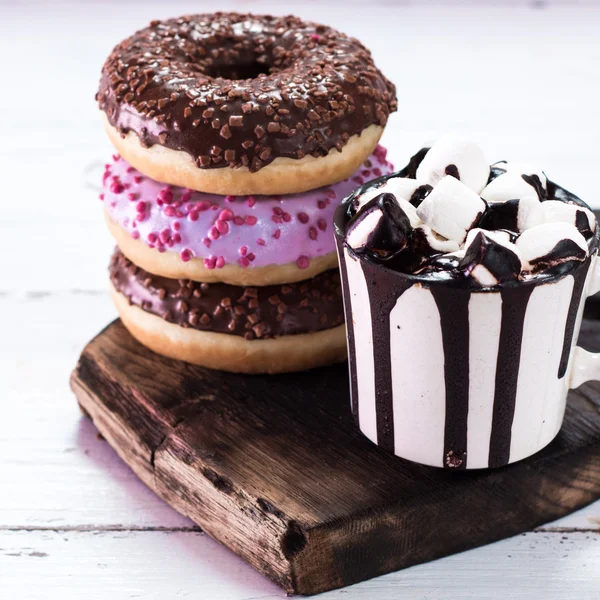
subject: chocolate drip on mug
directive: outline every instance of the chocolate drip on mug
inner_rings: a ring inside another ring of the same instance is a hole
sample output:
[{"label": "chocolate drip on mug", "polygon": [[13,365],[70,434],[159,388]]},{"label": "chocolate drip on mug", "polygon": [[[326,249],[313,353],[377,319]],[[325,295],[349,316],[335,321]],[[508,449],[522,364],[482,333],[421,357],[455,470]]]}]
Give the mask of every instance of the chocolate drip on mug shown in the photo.
[{"label": "chocolate drip on mug", "polygon": [[354,324],[350,299],[350,294],[343,242],[336,237],[336,241],[338,252],[338,259],[342,276],[341,279],[343,295],[343,300],[348,348],[348,355],[352,414],[356,424],[360,426],[359,417],[359,401],[357,375],[356,346],[355,345]]},{"label": "chocolate drip on mug", "polygon": [[446,405],[443,464],[445,468],[455,469],[465,469],[467,462],[467,442],[469,399],[469,364],[470,344],[469,303],[471,296],[469,291],[431,286],[430,291],[439,310],[444,356],[444,369]]},{"label": "chocolate drip on mug", "polygon": [[367,260],[360,260],[367,287],[371,309],[372,333],[374,342],[373,346],[375,399],[377,430],[377,444],[387,450],[394,452],[394,413],[393,398],[391,349],[390,315],[401,295],[414,284],[409,280],[397,278],[381,278],[379,272],[380,266]]},{"label": "chocolate drip on mug", "polygon": [[515,411],[523,335],[526,311],[534,286],[524,286],[520,288],[501,289],[502,308],[501,325],[496,370],[492,426],[490,439],[489,462],[489,468],[504,466],[509,462],[512,432],[512,427]]},{"label": "chocolate drip on mug", "polygon": [[592,260],[588,259],[573,273],[574,284],[568,312],[562,353],[558,371],[558,378],[561,379],[566,374],[573,340],[574,332],[580,305],[587,276],[590,266]]}]

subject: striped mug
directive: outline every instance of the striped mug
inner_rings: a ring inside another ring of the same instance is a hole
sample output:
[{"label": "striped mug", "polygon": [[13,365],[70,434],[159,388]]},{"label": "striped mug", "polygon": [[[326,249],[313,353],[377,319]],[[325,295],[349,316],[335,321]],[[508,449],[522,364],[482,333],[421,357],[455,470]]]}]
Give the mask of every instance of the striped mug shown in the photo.
[{"label": "striped mug", "polygon": [[347,331],[352,412],[362,432],[373,442],[398,456],[422,464],[453,469],[493,468],[519,461],[541,450],[555,438],[563,422],[568,390],[592,379],[600,379],[600,357],[576,346],[586,297],[600,291],[600,265],[596,253],[564,274],[551,278],[531,279],[513,287],[472,290],[444,280],[428,280],[392,270],[356,254],[344,242],[347,201],[338,208],[335,218],[335,232],[342,279]]}]

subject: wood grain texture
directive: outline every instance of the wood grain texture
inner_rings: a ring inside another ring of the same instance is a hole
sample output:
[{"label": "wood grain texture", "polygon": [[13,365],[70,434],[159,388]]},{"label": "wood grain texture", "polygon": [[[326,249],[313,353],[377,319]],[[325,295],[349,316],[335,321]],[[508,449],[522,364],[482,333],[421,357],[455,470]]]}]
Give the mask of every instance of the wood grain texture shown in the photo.
[{"label": "wood grain texture", "polygon": [[[241,376],[212,371],[160,357],[144,348],[116,320],[84,349],[71,383],[81,405],[114,448],[148,486],[169,503],[290,593],[314,594],[507,537],[566,514],[600,497],[600,383],[587,384],[571,394],[565,425],[557,440],[541,453],[524,462],[492,472],[449,473],[394,458],[367,441],[353,426],[348,407],[347,370],[345,365],[285,376]],[[583,338],[590,345],[599,347],[600,323],[586,321]]]}]

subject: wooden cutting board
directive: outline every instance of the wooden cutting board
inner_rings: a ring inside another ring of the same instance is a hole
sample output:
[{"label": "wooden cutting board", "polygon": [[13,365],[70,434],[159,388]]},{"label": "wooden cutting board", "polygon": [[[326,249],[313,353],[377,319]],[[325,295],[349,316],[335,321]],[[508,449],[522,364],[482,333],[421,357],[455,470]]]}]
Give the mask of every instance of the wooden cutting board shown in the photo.
[{"label": "wooden cutting board", "polygon": [[[350,408],[346,365],[280,376],[243,376],[208,370],[155,355],[134,340],[117,320],[86,346],[70,382],[81,406],[119,455],[161,498],[290,593],[312,594],[343,586],[517,534],[564,515],[600,497],[600,383],[590,383],[571,393],[565,424],[558,438],[544,451],[521,463],[490,472],[450,472],[413,464],[386,454],[361,435],[353,425]],[[589,349],[600,350],[600,321],[585,320],[580,341]]]}]

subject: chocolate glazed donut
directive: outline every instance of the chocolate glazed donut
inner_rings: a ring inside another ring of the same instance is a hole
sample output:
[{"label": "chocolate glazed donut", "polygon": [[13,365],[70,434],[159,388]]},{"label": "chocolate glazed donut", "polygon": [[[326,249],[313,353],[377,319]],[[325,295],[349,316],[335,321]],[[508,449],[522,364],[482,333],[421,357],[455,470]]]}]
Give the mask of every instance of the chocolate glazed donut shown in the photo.
[{"label": "chocolate glazed donut", "polygon": [[[109,134],[120,152],[137,168],[153,178],[159,170],[164,182],[216,193],[289,193],[332,183],[348,176],[373,149],[390,114],[397,106],[394,87],[376,68],[369,51],[356,40],[326,26],[303,21],[295,17],[278,17],[216,12],[154,22],[117,46],[104,64],[97,100],[107,117]],[[308,159],[311,166],[309,181],[284,182],[285,175],[269,187],[266,177],[257,177],[263,168],[278,178],[279,170],[288,171]],[[158,147],[187,154],[187,163],[173,164],[176,155],[157,154],[150,161],[149,150]],[[137,136],[136,148],[119,141],[118,132],[122,137],[132,133]],[[322,173],[314,166],[326,160],[329,169]],[[222,171],[220,181],[206,171]],[[175,167],[168,172],[164,161]],[[152,167],[162,162],[163,169]]]}]

